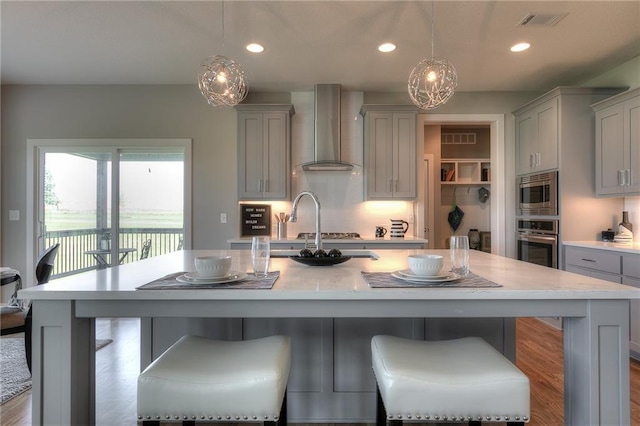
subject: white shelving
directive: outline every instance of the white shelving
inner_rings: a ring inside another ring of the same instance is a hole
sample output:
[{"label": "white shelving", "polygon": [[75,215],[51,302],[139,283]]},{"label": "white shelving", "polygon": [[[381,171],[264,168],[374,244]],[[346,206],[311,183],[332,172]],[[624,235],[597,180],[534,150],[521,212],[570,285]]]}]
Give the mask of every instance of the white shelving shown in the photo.
[{"label": "white shelving", "polygon": [[491,164],[490,159],[485,158],[479,159],[443,159],[441,161],[441,184],[445,185],[466,184],[490,184],[491,178]]}]

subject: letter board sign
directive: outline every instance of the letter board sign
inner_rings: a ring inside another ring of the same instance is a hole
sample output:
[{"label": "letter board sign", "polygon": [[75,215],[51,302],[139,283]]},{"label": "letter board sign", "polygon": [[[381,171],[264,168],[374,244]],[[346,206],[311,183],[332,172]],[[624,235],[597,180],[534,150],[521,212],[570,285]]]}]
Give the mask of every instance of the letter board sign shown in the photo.
[{"label": "letter board sign", "polygon": [[241,236],[271,235],[271,205],[259,204],[240,204],[241,212]]}]

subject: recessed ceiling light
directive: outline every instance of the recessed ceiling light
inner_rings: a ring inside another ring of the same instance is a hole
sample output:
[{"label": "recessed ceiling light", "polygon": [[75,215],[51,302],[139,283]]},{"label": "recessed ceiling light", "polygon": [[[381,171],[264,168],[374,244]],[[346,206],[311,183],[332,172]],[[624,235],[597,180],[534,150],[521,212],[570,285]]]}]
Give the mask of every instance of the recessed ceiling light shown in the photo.
[{"label": "recessed ceiling light", "polygon": [[260,53],[264,51],[264,47],[262,45],[255,43],[251,43],[246,46],[246,48],[247,50],[253,53]]},{"label": "recessed ceiling light", "polygon": [[530,44],[525,42],[521,42],[523,43],[519,43],[514,45],[509,49],[513,52],[521,52],[526,50],[530,48]]},{"label": "recessed ceiling light", "polygon": [[386,53],[394,51],[396,49],[396,45],[392,43],[386,42],[388,43],[384,43],[378,46],[378,50],[381,52]]}]

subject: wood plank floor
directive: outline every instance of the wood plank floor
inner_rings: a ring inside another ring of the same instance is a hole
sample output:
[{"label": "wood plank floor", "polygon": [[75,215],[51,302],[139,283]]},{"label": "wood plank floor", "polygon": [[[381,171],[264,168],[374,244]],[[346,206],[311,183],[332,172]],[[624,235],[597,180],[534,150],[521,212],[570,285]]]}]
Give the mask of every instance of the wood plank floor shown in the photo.
[{"label": "wood plank floor", "polygon": [[[96,334],[98,338],[110,338],[115,341],[96,353],[96,391],[97,403],[96,418],[97,424],[107,426],[136,425],[135,397],[139,360],[138,354],[139,342],[139,321],[135,319],[123,319],[111,320],[104,319],[96,321]],[[530,426],[555,426],[564,424],[563,413],[563,379],[562,332],[537,319],[517,319],[517,364],[530,379],[532,395],[531,401],[532,415]],[[22,426],[31,424],[31,392],[28,391],[0,406],[0,426]],[[640,362],[632,360],[630,368],[631,376],[631,426],[640,426]]]}]

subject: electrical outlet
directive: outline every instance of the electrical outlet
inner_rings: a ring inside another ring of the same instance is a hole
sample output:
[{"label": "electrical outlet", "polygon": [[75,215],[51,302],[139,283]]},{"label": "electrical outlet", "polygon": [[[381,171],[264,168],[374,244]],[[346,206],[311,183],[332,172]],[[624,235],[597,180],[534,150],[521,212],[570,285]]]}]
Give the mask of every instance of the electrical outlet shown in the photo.
[{"label": "electrical outlet", "polygon": [[20,211],[18,210],[9,210],[9,220],[12,221],[19,221],[20,219]]},{"label": "electrical outlet", "polygon": [[409,213],[407,217],[407,222],[411,224],[414,222],[414,217],[413,213]]},{"label": "electrical outlet", "polygon": [[227,214],[225,213],[221,213],[220,216],[220,223],[225,224],[227,223]]}]

